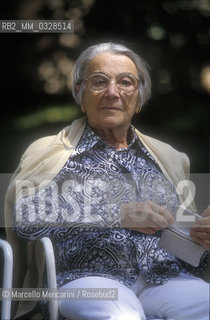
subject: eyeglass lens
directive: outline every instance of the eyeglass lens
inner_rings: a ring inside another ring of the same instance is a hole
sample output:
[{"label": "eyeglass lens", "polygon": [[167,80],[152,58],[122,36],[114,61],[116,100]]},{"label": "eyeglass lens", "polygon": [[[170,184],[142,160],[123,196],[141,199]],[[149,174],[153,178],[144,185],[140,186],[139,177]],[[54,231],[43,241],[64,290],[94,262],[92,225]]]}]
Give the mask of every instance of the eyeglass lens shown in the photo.
[{"label": "eyeglass lens", "polygon": [[106,76],[101,74],[97,74],[89,77],[88,81],[90,89],[94,90],[95,91],[102,91],[106,89],[109,85],[111,81],[115,81],[116,84],[118,89],[119,89],[126,92],[131,92],[136,90],[137,86],[137,79],[131,75],[129,74],[123,74],[119,76],[116,80],[112,80]]}]

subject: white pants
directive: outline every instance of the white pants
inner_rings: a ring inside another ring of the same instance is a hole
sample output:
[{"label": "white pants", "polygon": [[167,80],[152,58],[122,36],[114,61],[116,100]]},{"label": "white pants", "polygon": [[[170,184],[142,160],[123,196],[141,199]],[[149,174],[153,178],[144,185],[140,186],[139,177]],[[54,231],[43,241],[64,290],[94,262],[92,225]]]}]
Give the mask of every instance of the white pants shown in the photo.
[{"label": "white pants", "polygon": [[94,276],[77,279],[67,284],[61,288],[89,288],[118,288],[118,299],[109,301],[91,300],[71,300],[61,299],[59,302],[59,310],[61,315],[72,320],[145,320],[146,318],[157,319],[180,320],[209,320],[209,284],[201,279],[184,274],[172,279],[163,285],[155,286],[147,285],[140,275],[135,284],[130,289],[117,281],[106,278]]}]

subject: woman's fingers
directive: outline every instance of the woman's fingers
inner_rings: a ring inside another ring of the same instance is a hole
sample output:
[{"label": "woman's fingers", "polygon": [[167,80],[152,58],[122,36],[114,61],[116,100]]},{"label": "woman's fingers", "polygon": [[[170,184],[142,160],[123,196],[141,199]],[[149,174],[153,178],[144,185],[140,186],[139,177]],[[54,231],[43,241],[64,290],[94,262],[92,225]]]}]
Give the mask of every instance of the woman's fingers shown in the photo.
[{"label": "woman's fingers", "polygon": [[[163,225],[162,227],[166,227],[171,224],[174,223],[174,220],[172,216],[168,210],[163,207],[158,205],[154,203],[152,203],[152,208],[155,214],[154,217],[154,219],[159,219],[157,220],[161,223],[167,224],[165,226]],[[162,217],[162,219],[159,218]]]},{"label": "woman's fingers", "polygon": [[198,242],[201,245],[208,250],[210,250],[210,206],[208,206],[204,211],[201,216],[201,217],[192,228],[191,227],[190,233],[194,241]]},{"label": "woman's fingers", "polygon": [[210,242],[210,233],[208,232],[202,232],[191,230],[191,235],[201,239],[204,240],[209,240]]},{"label": "woman's fingers", "polygon": [[204,211],[201,215],[203,217],[210,217],[210,204]]},{"label": "woman's fingers", "polygon": [[207,217],[203,217],[198,220],[193,226],[191,229],[191,232],[194,234],[201,234],[199,235],[203,234],[208,235],[209,238],[210,236],[210,218],[209,216]]},{"label": "woman's fingers", "polygon": [[146,227],[152,227],[159,228],[159,229],[168,227],[169,224],[173,223],[173,218],[168,211],[164,208],[154,203],[150,200],[147,200],[143,202],[139,202],[139,209],[138,214],[144,222]]},{"label": "woman's fingers", "polygon": [[199,237],[192,235],[193,240],[203,246],[206,250],[210,250],[210,240],[205,240]]},{"label": "woman's fingers", "polygon": [[131,229],[150,234],[154,233],[162,228],[166,228],[170,224],[174,222],[173,218],[168,211],[164,208],[154,203],[150,200],[139,202],[134,202],[126,203],[122,205],[120,210],[121,214],[121,222],[123,227],[131,228]]}]

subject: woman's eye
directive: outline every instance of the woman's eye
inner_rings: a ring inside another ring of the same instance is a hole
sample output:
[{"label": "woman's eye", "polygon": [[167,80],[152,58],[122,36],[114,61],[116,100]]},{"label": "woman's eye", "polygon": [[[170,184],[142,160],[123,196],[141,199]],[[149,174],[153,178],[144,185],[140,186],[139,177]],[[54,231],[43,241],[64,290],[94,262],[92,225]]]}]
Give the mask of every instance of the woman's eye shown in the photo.
[{"label": "woman's eye", "polygon": [[131,86],[132,85],[132,81],[129,79],[121,79],[119,83],[120,85],[125,86]]},{"label": "woman's eye", "polygon": [[100,85],[105,83],[105,80],[103,79],[99,79],[101,80],[97,80],[96,83],[97,84],[99,84]]},{"label": "woman's eye", "polygon": [[106,84],[107,82],[107,80],[103,78],[96,78],[96,80],[95,78],[93,82],[95,86],[101,86]]}]

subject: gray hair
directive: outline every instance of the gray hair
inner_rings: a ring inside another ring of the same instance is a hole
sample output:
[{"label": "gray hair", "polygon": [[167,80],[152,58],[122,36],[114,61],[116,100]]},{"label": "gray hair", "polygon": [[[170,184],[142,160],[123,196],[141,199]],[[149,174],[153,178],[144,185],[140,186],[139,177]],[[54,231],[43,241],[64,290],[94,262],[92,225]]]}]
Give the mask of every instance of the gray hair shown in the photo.
[{"label": "gray hair", "polygon": [[94,57],[101,53],[106,52],[111,52],[115,54],[125,55],[131,59],[135,64],[137,68],[140,81],[139,89],[140,99],[141,106],[143,106],[149,99],[151,95],[151,79],[148,71],[149,67],[148,65],[141,57],[125,46],[117,43],[108,42],[106,43],[102,43],[88,47],[85,51],[83,51],[76,61],[72,71],[72,93],[76,103],[81,104],[81,99],[83,94],[84,88],[83,84],[86,77],[86,72],[88,64]]}]

